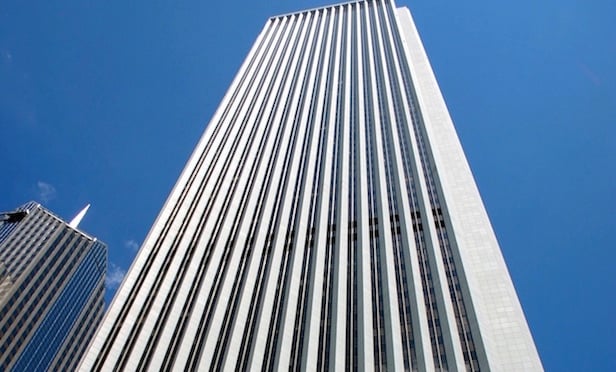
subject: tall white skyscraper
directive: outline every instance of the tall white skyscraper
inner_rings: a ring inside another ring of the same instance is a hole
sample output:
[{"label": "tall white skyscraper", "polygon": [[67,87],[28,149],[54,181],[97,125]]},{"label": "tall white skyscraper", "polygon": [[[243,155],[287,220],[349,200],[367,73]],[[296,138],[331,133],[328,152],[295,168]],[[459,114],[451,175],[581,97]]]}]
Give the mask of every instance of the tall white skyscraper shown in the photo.
[{"label": "tall white skyscraper", "polygon": [[310,370],[535,371],[543,368],[466,159],[409,12],[387,0],[353,2],[269,18],[173,189],[116,296],[81,366],[82,370]]}]

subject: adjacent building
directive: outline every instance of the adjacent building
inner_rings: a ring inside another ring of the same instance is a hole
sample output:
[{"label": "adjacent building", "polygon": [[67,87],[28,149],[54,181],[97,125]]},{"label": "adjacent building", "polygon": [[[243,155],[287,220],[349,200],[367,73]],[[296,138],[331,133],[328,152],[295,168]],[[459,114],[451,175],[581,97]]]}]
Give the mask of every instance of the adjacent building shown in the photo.
[{"label": "adjacent building", "polygon": [[105,244],[77,229],[79,216],[70,225],[37,203],[30,202],[13,211],[0,213],[0,371],[22,371],[75,370],[104,313],[104,284],[107,265],[107,248]]},{"label": "adjacent building", "polygon": [[534,371],[543,370],[529,329],[472,175],[408,9],[398,8],[390,0],[372,0],[346,3],[269,18],[162,209],[81,364],[82,371],[133,370],[323,370]]}]

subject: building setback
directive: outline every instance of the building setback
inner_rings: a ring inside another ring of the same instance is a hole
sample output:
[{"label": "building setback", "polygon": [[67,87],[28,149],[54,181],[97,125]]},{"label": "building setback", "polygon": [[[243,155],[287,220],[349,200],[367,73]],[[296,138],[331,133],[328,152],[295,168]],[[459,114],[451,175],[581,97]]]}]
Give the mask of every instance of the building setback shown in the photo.
[{"label": "building setback", "polygon": [[75,370],[104,313],[104,286],[107,263],[107,248],[105,244],[87,235],[59,218],[36,202],[30,202],[11,212],[0,214],[0,371]]},{"label": "building setback", "polygon": [[81,365],[81,370],[311,370],[532,371],[543,370],[532,337],[471,173],[409,11],[385,0],[352,2],[269,18],[166,202],[125,279]]}]

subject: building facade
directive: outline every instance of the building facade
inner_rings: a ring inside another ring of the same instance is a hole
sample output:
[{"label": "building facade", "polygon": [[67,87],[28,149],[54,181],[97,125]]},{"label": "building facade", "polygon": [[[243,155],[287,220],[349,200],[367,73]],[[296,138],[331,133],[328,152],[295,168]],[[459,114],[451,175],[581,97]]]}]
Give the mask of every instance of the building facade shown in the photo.
[{"label": "building facade", "polygon": [[409,11],[387,0],[372,0],[347,3],[269,18],[183,171],[121,286],[81,366],[82,370],[320,370],[535,371],[543,368],[470,170]]},{"label": "building facade", "polygon": [[107,248],[105,244],[73,227],[35,202],[30,202],[11,212],[0,214],[0,371],[11,371],[75,370],[104,313],[105,276],[107,264]]}]

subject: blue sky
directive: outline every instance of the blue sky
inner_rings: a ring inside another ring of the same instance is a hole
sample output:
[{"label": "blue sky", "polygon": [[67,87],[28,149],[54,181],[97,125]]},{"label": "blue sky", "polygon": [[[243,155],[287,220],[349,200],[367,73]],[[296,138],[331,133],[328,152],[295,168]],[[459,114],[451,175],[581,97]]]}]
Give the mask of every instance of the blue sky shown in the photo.
[{"label": "blue sky", "polygon": [[[477,181],[527,317],[546,371],[616,371],[616,320],[615,238],[616,224],[616,29],[613,25],[616,1],[560,0],[501,2],[481,0],[475,2],[397,1],[411,9]],[[38,200],[67,220],[88,202],[93,204],[81,227],[109,244],[110,272],[118,279],[128,267],[191,152],[253,42],[269,16],[331,3],[322,1],[249,1],[244,2],[166,1],[7,1],[0,3],[0,210],[9,210],[29,200]],[[111,280],[108,301],[118,285]]]}]

